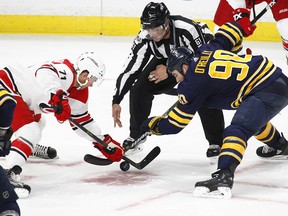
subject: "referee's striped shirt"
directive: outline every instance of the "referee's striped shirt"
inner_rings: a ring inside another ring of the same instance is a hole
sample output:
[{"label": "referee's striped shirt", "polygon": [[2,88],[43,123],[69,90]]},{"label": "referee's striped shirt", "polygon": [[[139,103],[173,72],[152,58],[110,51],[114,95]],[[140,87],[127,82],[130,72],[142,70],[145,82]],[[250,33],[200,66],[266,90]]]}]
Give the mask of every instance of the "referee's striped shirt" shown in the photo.
[{"label": "referee's striped shirt", "polygon": [[141,30],[138,34],[134,40],[132,48],[127,60],[125,62],[123,71],[118,77],[116,83],[116,87],[115,92],[113,98],[113,104],[120,104],[120,103],[125,95],[131,88],[133,84],[143,70],[145,66],[149,60],[151,56],[153,56],[159,59],[167,59],[172,49],[182,46],[188,47],[195,52],[198,47],[207,42],[213,38],[213,34],[205,23],[200,23],[184,17],[180,16],[170,16],[170,38],[161,40],[160,42],[156,42],[150,39],[147,30]]}]

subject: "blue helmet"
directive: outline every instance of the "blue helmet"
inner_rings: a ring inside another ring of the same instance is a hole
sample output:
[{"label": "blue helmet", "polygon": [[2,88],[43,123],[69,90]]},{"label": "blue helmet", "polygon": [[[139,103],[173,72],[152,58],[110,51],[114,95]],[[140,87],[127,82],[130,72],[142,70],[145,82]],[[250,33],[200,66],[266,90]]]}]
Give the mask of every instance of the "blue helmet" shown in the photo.
[{"label": "blue helmet", "polygon": [[190,64],[194,55],[193,51],[186,47],[179,47],[175,49],[170,52],[167,63],[167,69],[168,73],[172,74],[173,71],[176,70],[180,72],[180,73],[184,75],[183,73],[182,66],[184,64],[190,65]]}]

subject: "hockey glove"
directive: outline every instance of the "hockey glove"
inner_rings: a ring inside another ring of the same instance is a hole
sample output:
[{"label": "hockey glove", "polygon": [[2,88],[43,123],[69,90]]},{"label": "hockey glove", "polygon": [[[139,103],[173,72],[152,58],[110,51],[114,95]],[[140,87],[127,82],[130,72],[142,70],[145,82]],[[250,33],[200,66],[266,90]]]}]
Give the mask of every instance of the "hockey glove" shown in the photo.
[{"label": "hockey glove", "polygon": [[149,118],[143,122],[142,127],[141,125],[141,129],[142,133],[149,132],[149,131],[154,134],[157,135],[161,135],[161,132],[160,132],[158,127],[161,120],[166,118],[163,116],[155,116],[157,117],[153,117]]},{"label": "hockey glove", "polygon": [[71,117],[71,110],[70,106],[68,102],[67,95],[63,90],[59,90],[55,93],[57,94],[52,95],[51,99],[48,103],[53,107],[54,111],[54,115],[59,122],[62,123]]},{"label": "hockey glove", "polygon": [[[8,155],[10,153],[11,143],[11,137],[13,133],[13,130],[10,128],[6,130],[5,131],[3,136],[0,136],[0,155],[1,157],[4,156]],[[4,131],[3,129],[2,131]]]},{"label": "hockey glove", "polygon": [[247,37],[253,34],[253,33],[256,28],[256,26],[251,24],[250,17],[250,10],[249,10],[245,8],[238,8],[233,11],[233,15],[234,19],[242,28],[243,32],[243,36],[246,37]]},{"label": "hockey glove", "polygon": [[104,139],[103,141],[109,146],[105,147],[97,142],[93,142],[94,146],[95,147],[108,159],[112,161],[117,162],[121,160],[124,152],[123,148],[119,145],[121,144],[111,138],[111,136],[107,134],[108,135],[104,135]]}]

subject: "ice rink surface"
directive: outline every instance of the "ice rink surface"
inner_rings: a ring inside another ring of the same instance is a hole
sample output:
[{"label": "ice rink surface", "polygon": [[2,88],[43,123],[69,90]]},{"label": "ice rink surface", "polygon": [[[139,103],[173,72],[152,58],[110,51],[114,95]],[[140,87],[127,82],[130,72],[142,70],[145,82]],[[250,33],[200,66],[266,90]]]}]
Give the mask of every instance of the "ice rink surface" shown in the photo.
[{"label": "ice rink surface", "polygon": [[[255,151],[261,144],[253,138],[250,139],[243,161],[236,171],[232,198],[228,200],[210,199],[193,197],[194,184],[198,181],[210,178],[210,174],[216,170],[216,165],[211,165],[205,155],[208,146],[198,115],[179,135],[161,136],[152,136],[146,141],[143,152],[130,158],[138,162],[155,146],[160,146],[162,151],[156,160],[141,171],[132,168],[126,172],[121,171],[118,163],[103,167],[90,165],[83,161],[83,156],[88,153],[98,155],[99,153],[89,142],[77,136],[70,128],[68,122],[61,125],[54,119],[53,115],[46,115],[47,124],[40,144],[51,146],[57,149],[60,159],[51,161],[30,159],[23,168],[22,181],[30,185],[32,189],[31,195],[27,198],[19,201],[23,216],[49,216],[54,215],[77,216],[81,215],[94,216],[198,216],[239,216],[247,215],[268,216],[276,214],[286,215],[288,211],[288,161],[269,161],[258,158]],[[121,103],[123,128],[113,128],[113,121],[111,115],[111,104],[115,83],[115,79],[121,71],[132,44],[133,37],[106,37],[52,36],[0,35],[0,66],[3,67],[9,63],[19,63],[26,66],[47,60],[67,58],[74,60],[84,51],[96,51],[105,63],[107,68],[107,78],[100,87],[91,89],[90,104],[90,112],[101,128],[103,133],[109,133],[115,139],[121,142],[129,136],[129,123],[128,94]],[[251,48],[254,54],[263,54],[271,58],[275,64],[281,67],[288,76],[288,67],[285,63],[284,53],[281,43],[245,42],[244,45]],[[151,115],[160,115],[176,101],[176,97],[161,95],[155,97]],[[271,122],[288,137],[287,123],[288,117],[288,107],[276,117]],[[225,119],[227,126],[234,112],[224,111]],[[5,165],[5,161],[1,159],[0,163]]]}]

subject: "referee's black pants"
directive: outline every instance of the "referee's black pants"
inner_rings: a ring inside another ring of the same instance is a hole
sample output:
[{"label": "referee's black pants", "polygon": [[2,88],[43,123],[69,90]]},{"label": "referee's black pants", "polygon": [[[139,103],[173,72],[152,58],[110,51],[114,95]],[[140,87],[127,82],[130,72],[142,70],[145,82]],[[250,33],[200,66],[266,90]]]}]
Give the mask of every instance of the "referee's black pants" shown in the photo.
[{"label": "referee's black pants", "polygon": [[[157,65],[166,64],[166,59],[162,59],[152,58],[130,90],[130,100],[129,104],[130,112],[130,137],[135,138],[139,137],[141,135],[140,128],[141,124],[149,117],[151,111],[154,95],[156,95],[164,93],[172,95],[177,95],[176,91],[174,87],[177,83],[175,78],[171,75],[168,76],[168,78],[156,84],[148,80],[148,77],[151,71],[155,70]],[[224,128],[224,119],[222,110],[220,110],[202,107],[198,111],[202,124],[206,138],[210,144],[215,144],[222,145],[223,134]]]}]

